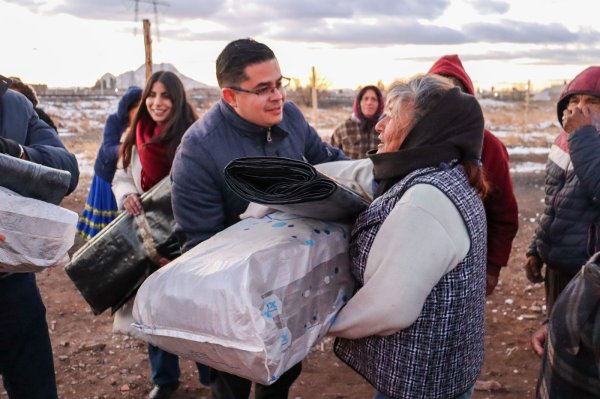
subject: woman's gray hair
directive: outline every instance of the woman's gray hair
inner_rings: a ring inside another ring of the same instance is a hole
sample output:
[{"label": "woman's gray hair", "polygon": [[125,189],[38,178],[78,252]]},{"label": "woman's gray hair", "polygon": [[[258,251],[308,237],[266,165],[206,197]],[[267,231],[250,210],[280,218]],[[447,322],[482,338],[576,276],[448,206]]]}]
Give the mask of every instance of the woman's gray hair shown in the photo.
[{"label": "woman's gray hair", "polygon": [[401,107],[407,102],[411,102],[414,109],[412,124],[413,126],[436,105],[439,101],[448,91],[454,87],[453,83],[447,78],[433,74],[418,75],[406,82],[395,82],[390,89],[386,97],[386,109],[391,109],[392,115],[398,115]]}]

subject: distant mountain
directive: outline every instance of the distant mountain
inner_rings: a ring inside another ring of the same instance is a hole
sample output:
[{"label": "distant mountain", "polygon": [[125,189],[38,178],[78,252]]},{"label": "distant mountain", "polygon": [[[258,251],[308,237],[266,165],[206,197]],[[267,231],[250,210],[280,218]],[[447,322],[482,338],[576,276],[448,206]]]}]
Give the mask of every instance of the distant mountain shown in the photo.
[{"label": "distant mountain", "polygon": [[[143,88],[146,80],[145,75],[145,65],[141,65],[136,71],[128,71],[116,76],[109,73],[104,74],[96,83],[97,88],[101,87],[106,90],[119,89],[125,89],[130,86],[135,85]],[[169,71],[174,73],[180,78],[186,90],[207,88],[211,87],[186,76],[181,73],[170,63],[162,63],[158,64],[153,64],[153,71]]]}]

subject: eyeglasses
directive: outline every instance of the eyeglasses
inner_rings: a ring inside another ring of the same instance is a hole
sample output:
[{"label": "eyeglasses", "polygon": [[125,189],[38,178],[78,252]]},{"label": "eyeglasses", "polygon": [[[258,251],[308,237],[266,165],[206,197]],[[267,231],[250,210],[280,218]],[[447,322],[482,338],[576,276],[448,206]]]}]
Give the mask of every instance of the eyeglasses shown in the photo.
[{"label": "eyeglasses", "polygon": [[265,97],[269,96],[274,93],[275,89],[281,93],[290,85],[291,79],[286,77],[281,77],[276,83],[274,87],[273,86],[261,88],[256,90],[249,90],[238,87],[228,87],[231,89],[237,91],[256,95],[261,97]]}]

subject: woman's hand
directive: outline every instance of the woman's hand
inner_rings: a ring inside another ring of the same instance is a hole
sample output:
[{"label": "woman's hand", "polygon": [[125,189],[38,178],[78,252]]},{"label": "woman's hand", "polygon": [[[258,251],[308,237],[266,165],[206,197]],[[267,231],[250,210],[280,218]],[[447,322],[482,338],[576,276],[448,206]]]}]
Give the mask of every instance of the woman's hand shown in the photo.
[{"label": "woman's hand", "polygon": [[141,204],[138,194],[129,194],[125,199],[123,203],[123,208],[130,214],[134,216],[137,216],[142,213],[143,210]]}]

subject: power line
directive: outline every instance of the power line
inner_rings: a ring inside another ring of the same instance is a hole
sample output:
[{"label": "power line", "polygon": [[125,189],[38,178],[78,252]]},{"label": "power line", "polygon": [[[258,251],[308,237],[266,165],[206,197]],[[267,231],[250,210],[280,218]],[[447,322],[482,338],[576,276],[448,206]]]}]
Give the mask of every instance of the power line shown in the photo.
[{"label": "power line", "polygon": [[160,42],[159,25],[159,19],[158,6],[168,7],[171,5],[166,2],[155,0],[129,0],[134,2],[134,20],[135,24],[134,29],[134,35],[138,34],[137,33],[137,24],[139,16],[139,3],[144,3],[151,4],[153,10],[155,22],[155,28],[157,39]]}]

